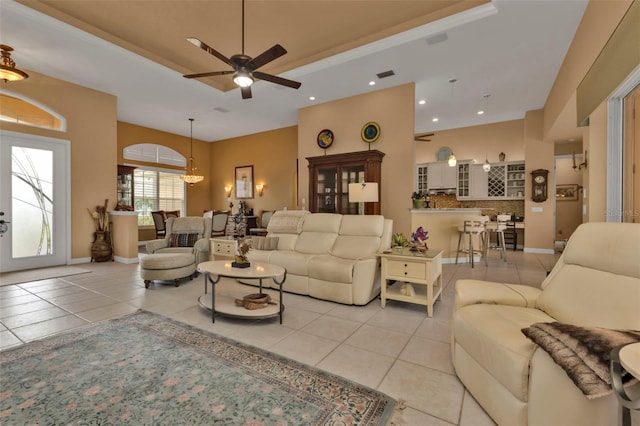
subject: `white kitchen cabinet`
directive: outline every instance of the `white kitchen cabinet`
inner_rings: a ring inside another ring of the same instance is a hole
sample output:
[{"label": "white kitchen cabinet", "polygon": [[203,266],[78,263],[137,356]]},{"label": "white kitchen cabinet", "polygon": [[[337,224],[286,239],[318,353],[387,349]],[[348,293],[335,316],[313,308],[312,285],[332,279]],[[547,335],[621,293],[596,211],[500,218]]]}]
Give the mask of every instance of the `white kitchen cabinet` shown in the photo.
[{"label": "white kitchen cabinet", "polygon": [[472,164],[469,162],[459,162],[456,168],[457,172],[457,198],[464,200],[520,200],[524,199],[524,178],[525,162],[493,163],[490,170],[486,172],[482,169],[483,164]]},{"label": "white kitchen cabinet", "polygon": [[430,189],[456,188],[457,182],[457,178],[456,167],[449,167],[447,162],[427,163],[427,188]]}]

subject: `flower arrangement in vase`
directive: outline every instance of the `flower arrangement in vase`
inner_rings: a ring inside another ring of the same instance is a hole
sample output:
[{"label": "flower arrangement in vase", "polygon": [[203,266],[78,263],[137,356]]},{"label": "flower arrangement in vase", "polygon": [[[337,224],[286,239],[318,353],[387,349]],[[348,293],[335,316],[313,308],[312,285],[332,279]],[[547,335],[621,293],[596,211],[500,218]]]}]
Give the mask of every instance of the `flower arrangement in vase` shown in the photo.
[{"label": "flower arrangement in vase", "polygon": [[418,227],[416,231],[412,234],[411,238],[412,246],[411,250],[423,252],[428,249],[427,242],[428,238],[428,231],[424,231],[423,227]]},{"label": "flower arrangement in vase", "polygon": [[246,255],[251,248],[250,239],[245,238],[238,241],[237,252],[235,256],[235,261],[232,262],[232,267],[243,268],[250,267],[250,263]]}]

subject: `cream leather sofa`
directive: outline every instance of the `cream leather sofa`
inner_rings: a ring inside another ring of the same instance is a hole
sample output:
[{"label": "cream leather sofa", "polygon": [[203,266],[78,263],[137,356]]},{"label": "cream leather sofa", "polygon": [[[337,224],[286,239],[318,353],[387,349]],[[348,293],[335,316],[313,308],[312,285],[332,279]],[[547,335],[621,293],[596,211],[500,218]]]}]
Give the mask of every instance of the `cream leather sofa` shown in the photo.
[{"label": "cream leather sofa", "polygon": [[[149,240],[146,244],[146,249],[148,254],[171,253],[194,254],[196,265],[202,262],[209,260],[209,240],[211,233],[212,222],[211,218],[195,217],[188,217],[168,218],[166,224],[166,236],[162,239]],[[195,241],[193,244],[189,243],[185,247],[180,243],[175,243],[175,237],[180,234],[185,235],[194,235]]]},{"label": "cream leather sofa", "polygon": [[261,261],[284,266],[287,270],[287,278],[283,288],[286,291],[345,304],[365,305],[380,293],[380,261],[376,254],[390,247],[392,230],[392,221],[379,215],[346,215],[287,210],[274,212],[267,228],[268,233],[266,238],[277,237],[277,250],[251,250],[248,254],[249,261]]},{"label": "cream leather sofa", "polygon": [[[617,425],[618,404],[613,394],[594,399],[588,399],[546,352],[524,336],[521,330],[534,323],[554,321],[588,327],[598,327],[620,330],[640,330],[640,224],[600,223],[587,223],[580,226],[571,237],[562,255],[550,274],[542,284],[542,290],[533,287],[472,280],[459,280],[456,284],[455,307],[452,328],[452,347],[455,370],[461,381],[479,403],[499,425],[559,425]],[[632,392],[640,391],[637,384]]]}]

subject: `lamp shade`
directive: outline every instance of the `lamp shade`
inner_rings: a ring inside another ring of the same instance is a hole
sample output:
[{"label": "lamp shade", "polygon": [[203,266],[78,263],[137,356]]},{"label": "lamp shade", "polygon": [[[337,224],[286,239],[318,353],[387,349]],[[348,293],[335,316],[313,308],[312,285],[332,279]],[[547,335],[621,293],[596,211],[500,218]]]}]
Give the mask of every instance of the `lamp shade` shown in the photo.
[{"label": "lamp shade", "polygon": [[378,193],[378,183],[374,182],[361,182],[359,183],[353,183],[349,184],[348,190],[348,194],[349,202],[379,202]]}]

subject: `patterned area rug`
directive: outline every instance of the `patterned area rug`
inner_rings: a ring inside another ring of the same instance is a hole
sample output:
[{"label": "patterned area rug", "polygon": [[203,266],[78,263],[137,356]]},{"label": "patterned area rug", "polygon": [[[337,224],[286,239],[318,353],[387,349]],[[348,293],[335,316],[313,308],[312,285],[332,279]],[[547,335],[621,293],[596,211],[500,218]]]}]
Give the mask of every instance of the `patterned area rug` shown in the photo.
[{"label": "patterned area rug", "polygon": [[37,269],[33,269],[22,271],[8,272],[0,274],[0,286],[8,285],[32,281],[38,281],[40,280],[87,273],[92,272],[89,270],[72,266],[59,266],[55,267],[43,268]]},{"label": "patterned area rug", "polygon": [[147,311],[139,311],[134,314],[83,328],[77,331],[54,336],[0,352],[0,424],[78,424],[253,425],[383,425],[388,422],[396,404],[392,398],[377,391],[263,350],[239,343]]}]

